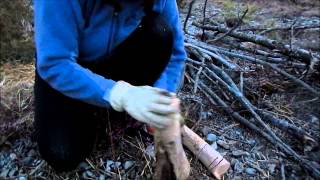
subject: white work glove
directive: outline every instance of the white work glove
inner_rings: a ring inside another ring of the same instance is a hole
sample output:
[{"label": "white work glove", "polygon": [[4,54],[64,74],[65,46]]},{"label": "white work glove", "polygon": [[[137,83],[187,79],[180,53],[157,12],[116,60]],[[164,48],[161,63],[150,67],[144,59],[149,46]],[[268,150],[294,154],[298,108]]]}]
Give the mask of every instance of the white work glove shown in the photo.
[{"label": "white work glove", "polygon": [[157,128],[164,128],[169,125],[171,120],[170,115],[175,113],[179,113],[179,108],[171,105],[175,96],[166,91],[148,86],[134,86],[127,83],[123,81],[118,81],[111,91],[109,100],[111,105],[113,109],[120,112],[125,111],[130,115],[137,120]]}]

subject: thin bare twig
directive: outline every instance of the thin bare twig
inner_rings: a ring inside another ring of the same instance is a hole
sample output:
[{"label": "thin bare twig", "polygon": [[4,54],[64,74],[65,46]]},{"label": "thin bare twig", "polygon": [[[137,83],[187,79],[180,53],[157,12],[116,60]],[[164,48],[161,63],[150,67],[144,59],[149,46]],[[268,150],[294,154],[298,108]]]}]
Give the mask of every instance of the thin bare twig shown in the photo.
[{"label": "thin bare twig", "polygon": [[185,46],[194,48],[207,54],[215,58],[216,60],[225,65],[229,68],[231,69],[235,69],[237,66],[234,64],[230,62],[229,62],[221,56],[218,55],[214,53],[200,47],[194,45],[190,43],[185,43]]},{"label": "thin bare twig", "polygon": [[193,43],[196,40],[187,40],[191,42],[191,43],[185,43],[188,45],[192,47],[193,47],[206,50],[208,52],[212,53],[212,51],[216,51],[222,54],[232,57],[252,62],[261,64],[269,67],[278,72],[289,79],[293,82],[303,87],[313,94],[317,96],[320,96],[320,91],[315,89],[303,81],[297,78],[283,70],[278,67],[277,65],[269,63],[265,61],[258,59],[245,55],[238,53],[233,52],[224,50],[219,48],[216,48],[212,46],[204,45],[202,45],[206,43],[199,42]]},{"label": "thin bare twig", "polygon": [[183,31],[186,33],[184,34],[188,34],[188,32],[186,28],[187,28],[187,24],[191,14],[193,7],[193,6],[195,2],[195,0],[192,0],[189,5],[189,7],[187,15],[185,21],[184,20]]},{"label": "thin bare twig", "polygon": [[[290,56],[299,59],[308,64],[311,64],[313,60],[314,61],[319,62],[318,58],[314,57],[310,52],[304,49],[294,47],[294,48],[290,49],[290,46],[282,43],[275,40],[269,39],[265,37],[257,35],[249,34],[237,31],[233,31],[228,34],[229,36],[246,41],[255,43],[261,45],[270,49],[275,49],[288,56]],[[197,26],[197,27],[206,29],[207,30],[217,31],[220,32],[225,33],[229,31],[229,29],[225,27],[218,25],[220,26],[203,26],[198,23],[193,22],[193,25]]]},{"label": "thin bare twig", "polygon": [[[248,12],[249,8],[248,10],[248,6],[245,11],[241,17],[241,18],[238,19],[237,24],[230,29],[229,30],[229,31],[225,33],[221,36],[215,39],[209,40],[206,42],[210,43],[219,41],[227,36],[240,26],[242,23],[244,18]],[[204,31],[204,28],[203,29],[202,27],[203,31]],[[204,25],[203,23],[203,28],[204,26]]]},{"label": "thin bare twig", "polygon": [[[204,27],[205,23],[206,17],[206,12],[207,4],[208,0],[205,0],[204,6],[203,9],[203,19],[202,24]],[[202,31],[201,40],[204,41],[205,37],[205,30],[203,27]]]}]

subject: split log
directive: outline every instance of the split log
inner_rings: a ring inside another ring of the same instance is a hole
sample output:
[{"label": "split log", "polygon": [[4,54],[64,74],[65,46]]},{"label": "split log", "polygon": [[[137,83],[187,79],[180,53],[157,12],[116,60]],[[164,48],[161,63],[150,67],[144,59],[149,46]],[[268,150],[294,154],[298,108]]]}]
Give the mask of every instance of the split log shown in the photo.
[{"label": "split log", "polygon": [[216,151],[208,144],[201,138],[199,136],[186,126],[184,126],[182,131],[182,135],[183,143],[192,153],[196,155],[196,156],[208,169],[217,179],[221,179],[223,174],[226,173],[230,166],[230,163],[225,159],[224,159],[220,153]]},{"label": "split log", "polygon": [[172,116],[172,124],[164,129],[157,129],[154,134],[155,139],[156,153],[156,159],[155,178],[153,179],[160,180],[184,180],[189,177],[190,169],[190,165],[188,161],[182,145],[181,132],[181,114],[176,115]]}]

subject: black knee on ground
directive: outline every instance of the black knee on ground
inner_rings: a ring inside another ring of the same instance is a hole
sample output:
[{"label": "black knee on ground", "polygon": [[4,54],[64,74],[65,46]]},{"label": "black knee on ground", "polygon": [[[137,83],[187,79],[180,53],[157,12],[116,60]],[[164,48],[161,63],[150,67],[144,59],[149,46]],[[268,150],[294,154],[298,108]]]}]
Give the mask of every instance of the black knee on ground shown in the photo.
[{"label": "black knee on ground", "polygon": [[44,150],[44,149],[39,148],[42,158],[47,161],[47,162],[55,171],[60,172],[67,172],[76,169],[80,162],[83,161],[85,156],[81,155],[80,154],[76,152],[72,152],[64,150],[60,150],[55,148],[47,149]]}]

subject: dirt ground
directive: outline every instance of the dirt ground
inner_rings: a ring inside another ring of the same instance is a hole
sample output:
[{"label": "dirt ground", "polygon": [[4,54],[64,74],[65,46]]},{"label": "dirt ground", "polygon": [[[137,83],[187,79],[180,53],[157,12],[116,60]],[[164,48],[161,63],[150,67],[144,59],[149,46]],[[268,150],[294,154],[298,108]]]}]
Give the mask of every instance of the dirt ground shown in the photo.
[{"label": "dirt ground", "polygon": [[[154,172],[153,168],[155,161],[153,152],[152,139],[141,131],[133,133],[122,134],[117,140],[111,141],[109,136],[102,138],[96,146],[92,154],[72,172],[60,174],[55,173],[41,158],[38,152],[36,143],[32,140],[33,124],[33,90],[34,64],[7,64],[0,65],[0,179],[100,179],[151,179]],[[254,133],[227,114],[218,106],[213,105],[201,92],[193,93],[193,85],[186,79],[183,87],[178,95],[182,102],[182,111],[187,125],[205,139],[231,163],[231,169],[224,175],[224,179],[314,179],[305,169],[262,137]],[[245,75],[245,81],[248,98],[259,107],[268,107],[281,117],[300,127],[316,140],[320,141],[320,100],[299,87],[294,85],[285,79],[280,79],[279,75],[259,66],[238,63],[242,66],[248,66],[249,70]],[[320,26],[320,6],[319,1],[304,0],[300,1],[269,1],[265,0],[251,1],[231,1],[209,0],[206,15],[211,20],[224,23],[235,15],[235,11],[249,6],[252,11],[245,20],[243,28],[262,27],[276,27],[294,23],[298,25],[313,24]],[[295,31],[294,39],[285,31],[277,31],[266,35],[270,38],[290,42],[294,45],[315,51],[320,53],[320,32],[319,28]],[[310,150],[309,145],[275,127],[271,127],[275,132],[305,158],[320,164],[320,146],[314,147]],[[196,179],[201,180],[214,178],[195,156],[186,150],[192,169],[190,179]],[[197,1],[191,15],[191,21],[202,18],[203,1]],[[305,81],[319,89],[320,85],[319,76],[303,78]],[[185,6],[181,11],[181,20],[184,21],[189,6]],[[237,101],[231,105],[239,112],[247,114],[245,110],[237,107]],[[197,35],[198,31],[189,23],[188,31]],[[212,139],[207,138],[209,134],[216,138]],[[301,74],[292,69],[292,73]]]}]

